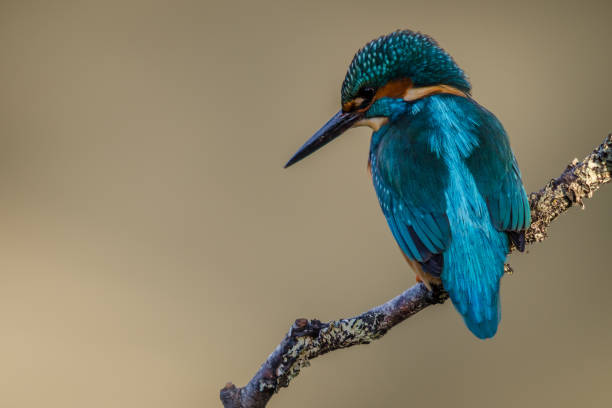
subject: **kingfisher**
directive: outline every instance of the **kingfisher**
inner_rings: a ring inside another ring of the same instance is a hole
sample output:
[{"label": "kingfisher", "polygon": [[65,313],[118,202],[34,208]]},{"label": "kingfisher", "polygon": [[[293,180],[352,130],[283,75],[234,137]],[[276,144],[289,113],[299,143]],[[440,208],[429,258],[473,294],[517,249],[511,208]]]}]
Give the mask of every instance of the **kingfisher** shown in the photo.
[{"label": "kingfisher", "polygon": [[470,331],[481,340],[495,336],[501,318],[500,297],[500,281],[504,273],[504,264],[512,246],[524,252],[526,230],[531,222],[530,208],[517,162],[511,149],[506,132],[498,119],[471,97],[471,85],[466,75],[449,54],[430,36],[410,30],[399,30],[369,42],[354,55],[341,88],[341,109],[297,151],[284,167],[288,167],[314,152],[352,127],[367,126],[373,130],[370,145],[368,167],[381,208],[390,229],[406,260],[427,288],[444,288]]}]

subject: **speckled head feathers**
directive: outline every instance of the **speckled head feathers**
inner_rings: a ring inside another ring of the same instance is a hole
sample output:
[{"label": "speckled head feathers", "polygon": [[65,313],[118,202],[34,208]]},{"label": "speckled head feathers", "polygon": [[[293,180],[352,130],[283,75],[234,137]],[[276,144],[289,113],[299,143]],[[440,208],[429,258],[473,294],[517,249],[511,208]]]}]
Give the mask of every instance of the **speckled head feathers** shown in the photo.
[{"label": "speckled head feathers", "polygon": [[449,85],[469,94],[471,86],[464,73],[447,53],[429,36],[408,30],[399,30],[370,42],[357,52],[350,65],[342,86],[341,95],[343,104],[355,98],[361,89],[366,88],[378,89],[390,81],[402,78],[410,78],[415,87],[438,85]]}]

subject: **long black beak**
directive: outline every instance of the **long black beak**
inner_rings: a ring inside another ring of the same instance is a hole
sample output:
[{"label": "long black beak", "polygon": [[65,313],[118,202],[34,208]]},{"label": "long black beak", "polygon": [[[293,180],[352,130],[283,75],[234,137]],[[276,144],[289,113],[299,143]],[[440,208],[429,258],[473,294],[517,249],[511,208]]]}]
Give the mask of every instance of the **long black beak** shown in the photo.
[{"label": "long black beak", "polygon": [[284,166],[286,168],[297,162],[314,152],[340,135],[363,117],[363,112],[344,112],[340,110],[318,131],[304,144]]}]

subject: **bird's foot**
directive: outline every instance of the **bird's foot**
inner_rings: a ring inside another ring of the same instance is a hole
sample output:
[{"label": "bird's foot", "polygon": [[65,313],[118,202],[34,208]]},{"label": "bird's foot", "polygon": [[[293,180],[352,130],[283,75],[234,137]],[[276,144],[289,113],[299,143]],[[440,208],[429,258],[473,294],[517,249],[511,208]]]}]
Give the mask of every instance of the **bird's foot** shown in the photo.
[{"label": "bird's foot", "polygon": [[445,302],[449,297],[449,296],[448,292],[444,289],[442,285],[438,285],[431,285],[431,288],[429,294],[430,299],[431,303],[436,304],[441,304]]}]

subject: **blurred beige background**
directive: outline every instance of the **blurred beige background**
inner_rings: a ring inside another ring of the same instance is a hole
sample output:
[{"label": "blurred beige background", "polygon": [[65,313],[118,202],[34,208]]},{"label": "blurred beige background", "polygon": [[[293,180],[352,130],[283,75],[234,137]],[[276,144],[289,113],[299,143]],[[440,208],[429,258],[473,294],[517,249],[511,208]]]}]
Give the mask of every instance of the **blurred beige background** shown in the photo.
[{"label": "blurred beige background", "polygon": [[[218,392],[227,380],[243,386],[277,344],[295,317],[330,319],[353,315],[389,299],[415,282],[388,230],[366,171],[369,130],[356,129],[292,169],[281,169],[286,160],[339,106],[339,87],[354,52],[368,40],[398,28],[410,28],[432,34],[470,75],[477,100],[497,114],[507,128],[530,192],[557,175],[572,158],[584,156],[612,130],[612,31],[610,2],[371,1],[367,2],[202,2],[170,1],[28,2],[3,0],[0,9],[0,407],[219,407]],[[552,226],[550,239],[511,259],[517,273],[503,280],[503,320],[498,336],[481,343],[468,332],[450,303],[418,314],[375,343],[322,357],[272,400],[270,407],[452,406],[457,407],[612,407],[612,311],[610,253],[612,189],[610,185],[586,203],[586,211],[573,209]]]}]

